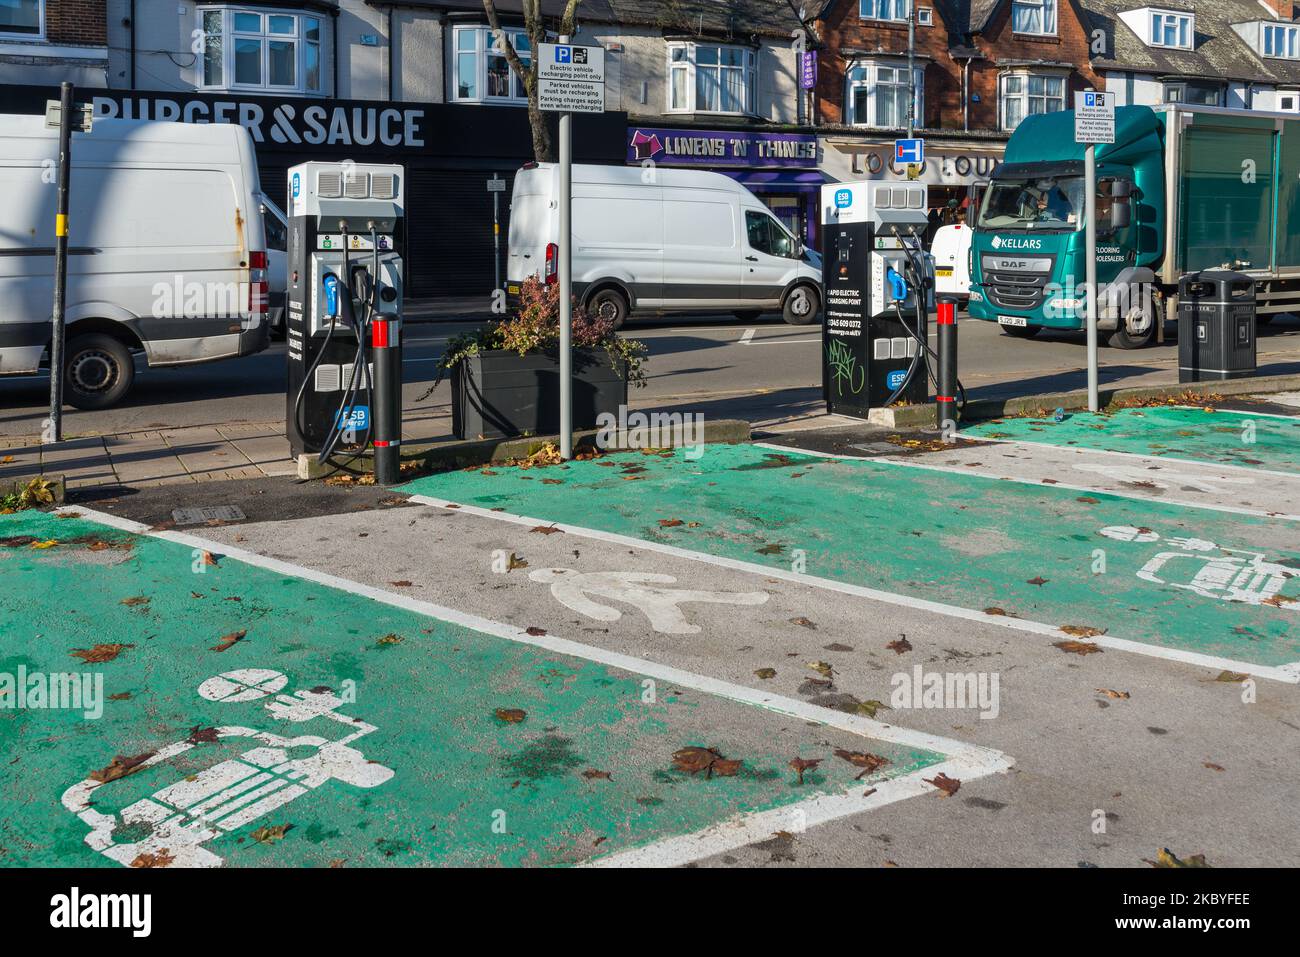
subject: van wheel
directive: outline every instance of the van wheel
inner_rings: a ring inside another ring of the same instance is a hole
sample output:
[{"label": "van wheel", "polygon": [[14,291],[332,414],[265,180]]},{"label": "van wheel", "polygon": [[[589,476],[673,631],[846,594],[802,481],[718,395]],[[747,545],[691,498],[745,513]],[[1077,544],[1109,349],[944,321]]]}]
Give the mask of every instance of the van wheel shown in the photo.
[{"label": "van wheel", "polygon": [[130,389],[134,378],[134,364],[130,351],[121,341],[104,333],[91,333],[73,337],[68,344],[64,375],[66,402],[75,408],[85,410],[96,410],[110,407],[122,399]]},{"label": "van wheel", "polygon": [[818,314],[820,307],[820,298],[818,292],[809,285],[801,285],[795,287],[787,297],[783,306],[783,318],[786,323],[796,325],[802,325],[812,323]]},{"label": "van wheel", "polygon": [[1030,324],[1025,326],[1000,325],[1002,333],[1009,336],[1017,338],[1027,339],[1035,337],[1042,329],[1041,325]]},{"label": "van wheel", "polygon": [[605,288],[596,292],[588,302],[587,309],[589,315],[609,321],[614,329],[619,329],[625,324],[629,311],[629,304],[622,292],[616,288]]}]

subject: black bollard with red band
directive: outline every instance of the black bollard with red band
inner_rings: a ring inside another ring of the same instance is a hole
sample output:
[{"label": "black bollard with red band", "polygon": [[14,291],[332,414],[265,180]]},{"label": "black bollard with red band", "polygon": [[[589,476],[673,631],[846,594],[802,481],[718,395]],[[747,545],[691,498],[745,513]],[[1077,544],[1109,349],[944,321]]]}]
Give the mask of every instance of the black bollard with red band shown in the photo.
[{"label": "black bollard with red band", "polygon": [[957,350],[956,301],[949,297],[940,297],[937,301],[937,310],[938,386],[936,392],[936,424],[941,431],[947,431],[949,421],[954,427],[958,418],[956,399],[958,387],[957,365],[958,357]]},{"label": "black bollard with red band", "polygon": [[377,485],[392,485],[400,480],[400,453],[402,422],[402,388],[403,384],[400,316],[387,316],[376,313],[370,325],[374,384],[372,398],[373,414],[374,475]]}]

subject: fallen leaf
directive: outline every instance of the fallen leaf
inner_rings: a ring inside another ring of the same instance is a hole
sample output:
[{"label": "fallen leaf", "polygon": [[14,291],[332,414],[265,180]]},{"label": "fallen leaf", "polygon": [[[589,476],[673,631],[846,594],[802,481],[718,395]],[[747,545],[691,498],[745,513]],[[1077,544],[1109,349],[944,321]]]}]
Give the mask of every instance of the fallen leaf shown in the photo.
[{"label": "fallen leaf", "polygon": [[390,646],[402,643],[404,641],[404,637],[393,633],[389,633],[378,639],[377,644],[386,646]]},{"label": "fallen leaf", "polygon": [[983,608],[983,613],[992,616],[1006,616],[1007,612],[1003,609],[999,607],[994,606],[992,607]]},{"label": "fallen leaf", "polygon": [[1106,634],[1107,629],[1099,629],[1092,626],[1067,624],[1058,626],[1058,630],[1066,634],[1076,637],[1094,637]]},{"label": "fallen leaf", "polygon": [[1035,576],[1034,578],[1027,580],[1026,583],[1040,587],[1050,581],[1039,576]]},{"label": "fallen leaf", "polygon": [[714,761],[709,770],[711,774],[726,777],[735,776],[743,765],[743,761],[738,759],[731,759],[719,758]]},{"label": "fallen leaf", "polygon": [[145,852],[140,854],[131,861],[130,866],[134,868],[158,868],[171,866],[175,859],[170,853],[168,848],[162,848],[156,853]]},{"label": "fallen leaf", "polygon": [[1126,691],[1119,691],[1110,689],[1096,688],[1096,692],[1112,699],[1126,700],[1130,698],[1130,693]]},{"label": "fallen leaf", "polygon": [[117,701],[128,700],[133,696],[128,692],[118,692],[120,693],[115,693],[109,696],[109,700]]},{"label": "fallen leaf", "polygon": [[1103,651],[1101,647],[1093,643],[1070,640],[1064,640],[1052,644],[1062,651],[1068,653],[1074,653],[1082,656],[1093,653],[1099,653]]},{"label": "fallen leaf", "polygon": [[56,546],[59,544],[59,540],[55,539],[48,539],[50,540],[39,541],[35,541],[31,543],[30,547],[34,549],[48,549]]},{"label": "fallen leaf", "polygon": [[813,630],[817,630],[817,625],[809,619],[801,616],[788,620],[793,624]]},{"label": "fallen leaf", "polygon": [[97,644],[90,649],[77,649],[70,652],[71,656],[78,657],[87,663],[103,663],[116,659],[124,649],[134,647],[134,644],[112,643]]},{"label": "fallen leaf", "polygon": [[409,580],[399,580],[395,581],[391,581],[388,583],[390,586],[403,588],[412,587],[412,582]]},{"label": "fallen leaf", "polygon": [[534,626],[530,626],[526,628],[526,634],[534,637],[543,636],[547,634],[546,630],[542,628]]},{"label": "fallen leaf", "polygon": [[209,551],[203,551],[201,558],[202,564],[206,566],[219,567],[217,557]]},{"label": "fallen leaf", "polygon": [[553,485],[564,484],[563,480],[551,478],[544,478],[541,480],[542,484]]},{"label": "fallen leaf", "polygon": [[207,743],[215,743],[219,740],[218,731],[215,727],[210,727],[204,728],[196,725],[192,729],[187,741],[192,744]]},{"label": "fallen leaf", "polygon": [[290,823],[270,826],[263,826],[253,831],[250,836],[255,842],[263,844],[270,844],[284,839],[286,832],[293,827]]},{"label": "fallen leaf", "polygon": [[742,760],[737,759],[733,760],[724,758],[716,749],[697,746],[690,746],[677,750],[673,756],[673,769],[694,775],[706,771],[706,779],[715,775],[728,777],[736,775],[743,764]]},{"label": "fallen leaf", "polygon": [[855,752],[837,748],[833,753],[844,760],[863,770],[856,776],[855,780],[874,772],[886,764],[890,763],[887,758],[866,752]]},{"label": "fallen leaf", "polygon": [[912,650],[913,647],[910,642],[906,639],[905,635],[901,635],[899,639],[887,643],[886,648],[893,650],[896,654],[900,655]]},{"label": "fallen leaf", "polygon": [[829,663],[822,661],[813,661],[806,664],[809,668],[821,674],[827,678],[833,677],[833,668]]},{"label": "fallen leaf", "polygon": [[245,638],[246,634],[246,630],[240,630],[226,635],[220,638],[218,644],[209,649],[216,652],[224,652]]},{"label": "fallen leaf", "polygon": [[612,780],[611,772],[589,768],[582,772],[582,776],[589,780],[603,779],[606,780]]},{"label": "fallen leaf", "polygon": [[1248,675],[1244,673],[1233,672],[1224,670],[1214,680],[1215,682],[1236,683],[1240,683],[1248,680]]},{"label": "fallen leaf", "polygon": [[1090,504],[1099,504],[1099,499],[1089,496],[1080,496],[1075,500],[1081,503]]},{"label": "fallen leaf", "polygon": [[683,520],[679,519],[660,519],[658,522],[659,526],[665,528],[677,527],[685,524]]},{"label": "fallen leaf", "polygon": [[145,761],[152,757],[155,752],[152,751],[133,756],[117,755],[111,763],[102,769],[89,772],[88,778],[102,784],[120,779],[139,770]]},{"label": "fallen leaf", "polygon": [[1209,866],[1203,854],[1193,855],[1185,859],[1180,859],[1171,851],[1167,848],[1163,848],[1158,852],[1156,861],[1142,859],[1147,863],[1156,868],[1208,868]]},{"label": "fallen leaf", "polygon": [[878,710],[890,710],[889,706],[878,700],[871,699],[866,701],[859,702],[854,709],[858,712],[864,714],[871,718],[875,717]]},{"label": "fallen leaf", "polygon": [[532,532],[547,535],[558,533],[563,533],[563,531],[554,526],[536,526],[529,530]]},{"label": "fallen leaf", "polygon": [[951,796],[959,790],[962,782],[958,779],[952,778],[943,773],[939,773],[934,779],[922,779],[927,783],[931,784],[940,790],[940,798]]},{"label": "fallen leaf", "polygon": [[1219,772],[1225,771],[1224,767],[1216,763],[1206,761],[1202,763],[1205,768]]},{"label": "fallen leaf", "polygon": [[768,544],[756,549],[757,554],[771,555],[778,554],[783,550],[784,546],[774,543]]},{"label": "fallen leaf", "polygon": [[150,598],[145,596],[136,596],[126,598],[120,601],[120,604],[130,607],[146,604],[150,602]]},{"label": "fallen leaf", "polygon": [[508,562],[507,571],[524,568],[528,567],[528,562],[511,551]]},{"label": "fallen leaf", "polygon": [[775,677],[777,673],[775,669],[768,667],[767,667],[754,670],[754,675],[761,679],[767,680]]},{"label": "fallen leaf", "polygon": [[824,759],[808,759],[796,757],[789,762],[789,766],[797,773],[798,778],[797,783],[801,786],[804,782],[804,776],[807,771],[815,770]]},{"label": "fallen leaf", "polygon": [[870,788],[863,792],[863,797],[868,797],[876,793],[878,789],[874,788]]},{"label": "fallen leaf", "polygon": [[523,709],[509,708],[499,708],[495,710],[495,717],[504,723],[520,723],[525,720],[527,713]]}]

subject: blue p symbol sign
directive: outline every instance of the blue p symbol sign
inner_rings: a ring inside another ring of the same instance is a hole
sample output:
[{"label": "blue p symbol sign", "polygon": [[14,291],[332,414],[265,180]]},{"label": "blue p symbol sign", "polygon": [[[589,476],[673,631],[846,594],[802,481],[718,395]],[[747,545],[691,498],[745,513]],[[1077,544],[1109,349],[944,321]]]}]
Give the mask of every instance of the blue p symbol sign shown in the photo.
[{"label": "blue p symbol sign", "polygon": [[571,62],[572,51],[571,47],[563,46],[558,46],[556,49],[556,63],[567,63]]}]

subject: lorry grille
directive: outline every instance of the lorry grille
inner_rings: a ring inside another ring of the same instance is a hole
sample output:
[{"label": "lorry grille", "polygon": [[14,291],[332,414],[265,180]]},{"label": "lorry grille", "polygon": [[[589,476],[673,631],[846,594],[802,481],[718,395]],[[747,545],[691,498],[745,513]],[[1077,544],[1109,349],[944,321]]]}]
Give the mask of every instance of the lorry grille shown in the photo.
[{"label": "lorry grille", "polygon": [[985,286],[985,293],[995,306],[1011,309],[1028,310],[1034,309],[1041,305],[1045,296],[1045,289],[1050,273],[1038,272],[989,272]]}]

